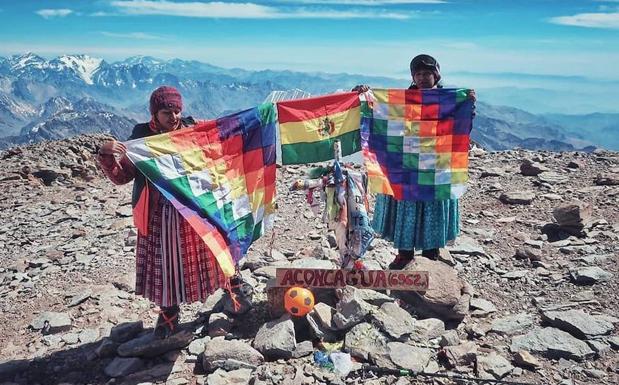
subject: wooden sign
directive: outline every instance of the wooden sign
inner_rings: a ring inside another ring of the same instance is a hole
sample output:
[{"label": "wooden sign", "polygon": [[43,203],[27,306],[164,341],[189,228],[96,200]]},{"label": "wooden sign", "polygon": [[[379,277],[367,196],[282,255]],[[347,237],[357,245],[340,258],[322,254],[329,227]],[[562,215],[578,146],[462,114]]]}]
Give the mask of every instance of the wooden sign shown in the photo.
[{"label": "wooden sign", "polygon": [[426,291],[429,286],[429,273],[425,271],[391,270],[356,270],[334,269],[290,268],[276,268],[276,287],[288,287],[297,286],[315,288],[340,288],[349,285],[359,288],[376,289],[404,290],[409,291]]}]

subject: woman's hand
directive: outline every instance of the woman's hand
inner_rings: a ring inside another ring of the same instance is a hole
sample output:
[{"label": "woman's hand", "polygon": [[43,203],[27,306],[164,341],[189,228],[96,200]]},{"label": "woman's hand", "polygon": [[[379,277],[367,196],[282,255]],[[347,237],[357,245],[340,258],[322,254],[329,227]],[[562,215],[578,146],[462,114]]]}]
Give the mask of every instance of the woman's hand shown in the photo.
[{"label": "woman's hand", "polygon": [[100,155],[123,155],[127,152],[126,146],[122,143],[115,140],[111,140],[106,142],[100,147],[99,152]]},{"label": "woman's hand", "polygon": [[353,92],[362,93],[366,92],[370,90],[370,87],[367,85],[356,85],[351,91]]},{"label": "woman's hand", "polygon": [[468,93],[468,98],[472,100],[474,104],[476,101],[476,94],[474,89],[470,89]]}]

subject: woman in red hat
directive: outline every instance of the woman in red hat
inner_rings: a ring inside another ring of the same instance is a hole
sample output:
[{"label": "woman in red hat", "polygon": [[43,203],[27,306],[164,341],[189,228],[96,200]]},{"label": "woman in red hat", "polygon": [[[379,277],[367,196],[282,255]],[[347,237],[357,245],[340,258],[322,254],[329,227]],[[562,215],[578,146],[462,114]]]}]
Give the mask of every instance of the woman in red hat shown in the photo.
[{"label": "woman in red hat", "polygon": [[[106,176],[115,184],[120,185],[133,181],[132,205],[134,209],[134,221],[138,230],[138,238],[136,252],[136,293],[147,298],[160,307],[159,316],[154,331],[157,336],[164,338],[173,333],[178,326],[179,304],[205,300],[207,296],[220,287],[226,287],[227,280],[213,255],[198,235],[189,224],[163,195],[135,168],[126,155],[126,147],[120,142],[112,139],[101,146],[98,156],[99,163]],[[158,87],[151,95],[150,100],[151,121],[135,126],[129,140],[163,133],[194,125],[195,121],[191,118],[180,118],[183,105],[181,94],[175,88],[168,86]]]}]

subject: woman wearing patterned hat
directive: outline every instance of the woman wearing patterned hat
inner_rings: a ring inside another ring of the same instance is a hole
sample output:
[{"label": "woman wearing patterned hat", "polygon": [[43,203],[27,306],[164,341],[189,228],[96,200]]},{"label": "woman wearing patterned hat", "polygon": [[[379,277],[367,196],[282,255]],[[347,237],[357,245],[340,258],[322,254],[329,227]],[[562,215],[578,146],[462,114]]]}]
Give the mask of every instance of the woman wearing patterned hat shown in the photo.
[{"label": "woman wearing patterned hat", "polygon": [[[159,337],[164,338],[172,334],[177,328],[179,320],[179,304],[205,300],[209,294],[222,287],[226,287],[227,280],[211,252],[195,231],[173,206],[145,177],[128,159],[125,146],[116,140],[112,140],[105,143],[99,150],[98,161],[106,176],[115,184],[119,185],[134,181],[132,199],[134,222],[138,230],[138,238],[136,250],[136,294],[144,296],[160,307],[159,316],[153,332]],[[136,139],[167,132],[194,125],[195,121],[191,118],[180,118],[183,105],[181,94],[173,87],[163,86],[156,89],[150,96],[151,122],[136,125],[129,139]]]},{"label": "woman wearing patterned hat", "polygon": [[[377,194],[372,226],[382,238],[392,241],[398,250],[398,254],[388,268],[398,270],[403,268],[414,259],[414,250],[422,250],[422,256],[436,260],[439,255],[439,249],[445,246],[447,242],[455,239],[459,232],[459,225],[460,217],[458,199],[430,201],[419,201],[397,200],[389,195]],[[410,63],[410,67],[412,82],[408,89],[425,89],[442,88],[440,66],[436,59],[426,54],[421,54],[414,57]],[[364,92],[369,90],[369,86],[361,85],[355,87],[353,91]],[[475,102],[476,98],[475,93],[472,89],[468,95]]]}]

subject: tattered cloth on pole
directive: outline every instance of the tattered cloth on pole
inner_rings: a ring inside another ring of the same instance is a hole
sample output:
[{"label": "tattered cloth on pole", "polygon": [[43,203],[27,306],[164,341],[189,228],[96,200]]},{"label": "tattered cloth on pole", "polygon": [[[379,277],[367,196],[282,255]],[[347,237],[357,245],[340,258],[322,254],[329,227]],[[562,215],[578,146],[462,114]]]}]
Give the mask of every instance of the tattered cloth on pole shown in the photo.
[{"label": "tattered cloth on pole", "polygon": [[275,127],[276,123],[274,104],[266,103],[257,107],[211,121],[202,122],[192,127],[127,142],[127,155],[136,166],[179,211],[212,251],[225,275],[229,277],[235,273],[235,266],[254,240],[260,237],[272,223],[275,205],[276,145]]},{"label": "tattered cloth on pole", "polygon": [[469,136],[472,127],[473,101],[468,98],[468,89],[374,89],[368,93],[370,109],[364,109],[362,117],[361,131],[364,160],[368,174],[370,192],[390,195],[399,200],[411,200],[426,201],[458,198],[465,192],[468,179],[468,160]]},{"label": "tattered cloth on pole", "polygon": [[299,190],[304,188],[307,192],[307,200],[316,216],[319,212],[313,194],[315,190],[320,189],[320,196],[324,205],[322,219],[335,234],[336,242],[340,256],[340,267],[345,268],[361,268],[362,264],[357,263],[367,250],[374,238],[374,232],[370,225],[368,210],[368,202],[366,190],[366,178],[364,174],[347,169],[342,169],[340,163],[335,161],[332,167],[326,168],[321,168],[319,178],[299,180],[294,183],[292,189]]},{"label": "tattered cloth on pole", "polygon": [[359,95],[355,92],[349,92],[296,100],[278,102],[277,104],[282,156],[282,165],[319,162],[333,159],[333,142],[340,139],[342,146],[342,155],[349,155],[361,150],[360,137],[360,106]]}]

